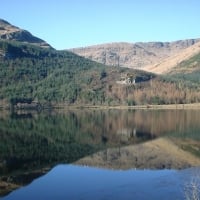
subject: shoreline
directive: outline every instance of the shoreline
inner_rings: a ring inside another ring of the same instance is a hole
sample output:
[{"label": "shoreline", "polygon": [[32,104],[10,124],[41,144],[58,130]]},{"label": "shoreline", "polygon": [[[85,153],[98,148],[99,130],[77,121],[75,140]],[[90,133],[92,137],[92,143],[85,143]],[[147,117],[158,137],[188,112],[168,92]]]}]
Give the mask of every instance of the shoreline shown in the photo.
[{"label": "shoreline", "polygon": [[179,110],[190,109],[199,109],[200,111],[200,103],[196,103],[192,104],[179,104],[155,105],[137,105],[133,106],[119,105],[113,106],[95,105],[61,105],[63,104],[52,106],[52,109],[72,109],[70,108],[77,109],[131,109],[140,110],[138,109],[145,110],[147,109],[152,110],[164,110],[171,109],[175,110],[175,109]]},{"label": "shoreline", "polygon": [[[81,109],[100,109],[104,110],[108,109],[129,110],[129,109],[136,110],[177,110],[182,110],[193,109],[200,110],[200,103],[186,104],[172,104],[154,105],[150,104],[146,105],[137,105],[133,106],[123,105],[116,105],[112,106],[104,105],[69,105],[63,104],[57,103],[59,104],[54,104],[48,107],[45,107],[39,110],[35,109],[30,109],[22,108],[14,109],[14,111],[34,111],[53,110],[62,110]],[[0,105],[0,111],[11,111],[10,107],[7,105]]]}]

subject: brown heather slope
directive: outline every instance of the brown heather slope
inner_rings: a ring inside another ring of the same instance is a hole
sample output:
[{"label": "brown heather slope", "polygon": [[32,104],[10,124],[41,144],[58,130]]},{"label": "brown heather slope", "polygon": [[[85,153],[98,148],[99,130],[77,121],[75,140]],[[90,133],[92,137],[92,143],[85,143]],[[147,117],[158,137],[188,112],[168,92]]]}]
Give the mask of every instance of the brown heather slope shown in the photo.
[{"label": "brown heather slope", "polygon": [[[153,65],[148,66],[143,68],[143,70],[151,72],[158,74],[163,74],[171,72],[173,72],[175,67],[179,65],[180,63],[189,59],[195,55],[199,53],[200,53],[200,42],[198,42],[193,45],[189,47],[182,50],[176,54],[162,60],[161,61],[160,63]],[[188,70],[190,70],[189,68]]]},{"label": "brown heather slope", "polygon": [[[181,40],[173,42],[159,42],[137,43],[112,43],[92,46],[81,48],[70,49],[70,51],[82,56],[104,64],[109,65],[141,69],[145,70],[146,66],[148,71],[155,72],[149,67],[151,66],[155,67],[159,62],[159,64],[171,57],[178,54],[189,47],[191,47],[198,42],[200,42],[200,39],[190,39],[186,40]],[[161,70],[155,70],[160,73]]]}]

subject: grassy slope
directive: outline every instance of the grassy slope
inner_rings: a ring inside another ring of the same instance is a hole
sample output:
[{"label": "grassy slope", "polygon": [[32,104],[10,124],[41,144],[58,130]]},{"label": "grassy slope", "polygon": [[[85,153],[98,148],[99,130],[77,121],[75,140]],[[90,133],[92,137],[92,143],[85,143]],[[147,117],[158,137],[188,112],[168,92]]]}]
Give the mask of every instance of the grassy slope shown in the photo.
[{"label": "grassy slope", "polygon": [[184,86],[186,86],[190,88],[198,88],[200,83],[200,53],[196,54],[194,56],[187,60],[182,62],[174,68],[174,70],[169,73],[170,74],[164,76],[167,80],[175,82],[178,82]]}]

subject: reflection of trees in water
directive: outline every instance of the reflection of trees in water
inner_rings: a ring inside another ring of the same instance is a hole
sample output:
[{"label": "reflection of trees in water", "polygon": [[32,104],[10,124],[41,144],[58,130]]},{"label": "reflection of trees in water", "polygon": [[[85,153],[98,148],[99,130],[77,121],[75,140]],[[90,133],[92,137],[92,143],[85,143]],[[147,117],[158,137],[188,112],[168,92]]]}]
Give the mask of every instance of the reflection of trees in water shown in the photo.
[{"label": "reflection of trees in water", "polygon": [[50,162],[64,160],[71,162],[83,156],[102,148],[118,146],[121,144],[130,144],[148,140],[166,133],[189,131],[195,129],[199,129],[200,123],[199,125],[200,112],[192,110],[170,110],[166,111],[158,110],[157,111],[151,110],[78,110],[74,111],[67,111],[59,113],[51,112],[53,113],[27,114],[25,113],[21,116],[15,115],[5,118],[0,118],[1,154],[0,160],[7,160],[16,161],[17,165],[20,165],[21,161],[29,163],[34,163],[36,159],[42,162]]},{"label": "reflection of trees in water", "polygon": [[0,158],[0,174],[10,173],[19,169],[23,171],[32,168],[40,168],[62,162],[69,163],[86,156],[109,147],[119,147],[119,155],[121,146],[131,144],[148,140],[173,131],[177,132],[190,131],[195,129],[199,131],[200,125],[199,120],[200,116],[200,112],[193,110],[171,110],[165,111],[159,110],[155,111],[151,110],[78,110],[74,111],[59,111],[60,113],[53,112],[39,113],[23,113],[11,115],[4,115],[0,116],[0,147],[1,151]]},{"label": "reflection of trees in water", "polygon": [[83,126],[83,129],[87,130],[94,130],[95,135],[98,132],[106,134],[113,134],[123,132],[123,130],[127,130],[127,132],[132,132],[135,130],[140,133],[146,133],[151,134],[154,136],[159,136],[168,133],[173,132],[182,133],[186,131],[190,132],[190,130],[195,128],[198,129],[200,128],[199,120],[200,116],[200,112],[193,110],[129,110],[131,111],[123,110],[112,110],[108,111],[90,111],[86,112],[84,111],[80,112],[77,115],[80,121],[86,122],[86,126]]}]

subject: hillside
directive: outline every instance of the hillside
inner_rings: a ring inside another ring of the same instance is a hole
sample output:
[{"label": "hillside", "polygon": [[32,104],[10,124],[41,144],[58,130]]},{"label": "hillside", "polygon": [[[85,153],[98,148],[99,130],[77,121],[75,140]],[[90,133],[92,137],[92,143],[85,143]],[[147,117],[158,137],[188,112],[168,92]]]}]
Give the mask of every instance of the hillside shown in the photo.
[{"label": "hillside", "polygon": [[109,67],[78,56],[70,52],[64,51],[58,51],[51,49],[46,49],[32,45],[19,42],[12,42],[5,40],[0,40],[0,50],[2,55],[0,58],[0,99],[9,101],[12,99],[33,99],[34,101],[47,102],[53,102],[55,103],[62,102],[66,104],[108,104],[108,102],[115,104],[122,103],[126,101],[124,98],[116,96],[112,91],[113,87],[117,91],[126,86],[115,83],[120,79],[122,75],[130,73],[140,78],[140,81],[148,81],[153,75],[140,71],[136,71],[129,69],[114,67]]},{"label": "hillside", "polygon": [[[172,74],[177,73],[181,71],[182,67],[178,67],[178,66],[182,66],[184,62],[197,55],[200,54],[200,42],[198,42],[193,45],[189,47],[182,50],[176,54],[161,60],[161,62],[154,65],[148,66],[143,68],[144,70],[159,74],[174,73]],[[196,69],[194,65],[195,65],[195,62],[193,66],[185,66],[185,68],[184,72],[186,73],[186,70],[188,73],[195,70]]]},{"label": "hillside", "polygon": [[[199,89],[200,81],[200,51],[199,53],[195,54],[188,59],[182,61],[171,69],[169,69],[168,73],[162,76],[163,79],[169,82],[174,82],[178,83],[179,87],[185,89],[185,87],[193,88],[197,90]],[[195,96],[194,97],[195,99]]]},{"label": "hillside", "polygon": [[4,39],[12,41],[18,41],[28,43],[34,44],[42,47],[49,48],[50,48],[50,45],[45,42],[45,41],[34,36],[29,32],[25,30],[24,30],[12,25],[6,21],[2,19],[0,19],[0,39]]},{"label": "hillside", "polygon": [[[43,106],[58,105],[130,105],[155,104],[195,103],[200,101],[200,90],[198,82],[189,78],[189,82],[184,82],[185,78],[181,76],[177,78],[171,75],[167,77],[157,77],[153,74],[126,68],[106,66],[76,55],[70,52],[43,48],[33,45],[4,40],[0,40],[0,52],[2,52],[2,56],[0,56],[0,106],[7,106],[11,103],[19,108],[21,103],[29,104],[31,102],[38,103]],[[136,83],[123,82],[121,79],[129,80],[130,79],[135,79]]]},{"label": "hillside", "polygon": [[144,69],[147,67],[156,65],[164,60],[166,60],[171,56],[173,56],[179,53],[186,48],[191,47],[196,43],[200,41],[200,39],[191,39],[187,40],[181,40],[173,42],[163,42],[131,43],[114,43],[91,46],[83,48],[79,48],[71,49],[69,50],[77,54],[93,60],[107,65],[111,65],[124,67]]},{"label": "hillside", "polygon": [[[152,73],[134,69],[117,66],[108,66],[85,58],[68,51],[58,51],[52,48],[47,48],[28,41],[17,41],[17,39],[7,39],[0,39],[0,107],[8,107],[10,104],[16,108],[28,108],[48,106],[89,105],[131,105],[164,104],[191,103],[200,102],[199,71],[199,55],[191,56],[174,69],[180,72],[175,74],[172,73],[167,76],[159,76]],[[178,42],[174,43],[174,48],[178,49],[192,45],[197,40],[189,40],[184,42]],[[162,43],[151,43],[151,49],[160,48],[167,45]],[[194,69],[194,65],[196,70],[191,73],[183,76],[183,70],[189,67]],[[144,43],[140,43],[140,49],[143,44],[143,50],[146,48]],[[3,21],[4,25],[10,26],[8,22]],[[168,44],[171,49],[173,45]],[[193,47],[198,44],[197,42]]]}]

